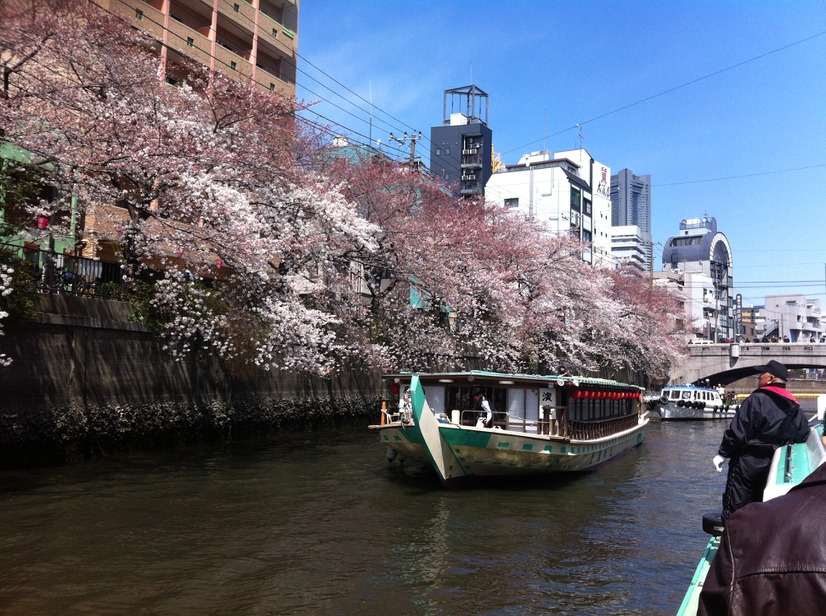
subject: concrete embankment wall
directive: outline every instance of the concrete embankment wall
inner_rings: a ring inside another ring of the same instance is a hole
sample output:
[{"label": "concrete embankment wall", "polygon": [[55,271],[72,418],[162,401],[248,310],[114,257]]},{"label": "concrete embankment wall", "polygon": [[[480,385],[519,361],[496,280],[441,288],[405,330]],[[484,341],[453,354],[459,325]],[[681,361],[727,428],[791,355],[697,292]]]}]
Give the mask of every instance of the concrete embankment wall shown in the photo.
[{"label": "concrete embankment wall", "polygon": [[132,307],[124,302],[54,295],[38,297],[40,320],[0,337],[0,349],[15,360],[0,371],[0,466],[12,466],[93,456],[127,450],[269,435],[280,432],[324,429],[349,424],[363,425],[377,421],[384,391],[379,373],[356,368],[330,379],[312,378],[277,371],[231,370],[216,357],[192,357],[175,362],[146,327],[131,321]]}]

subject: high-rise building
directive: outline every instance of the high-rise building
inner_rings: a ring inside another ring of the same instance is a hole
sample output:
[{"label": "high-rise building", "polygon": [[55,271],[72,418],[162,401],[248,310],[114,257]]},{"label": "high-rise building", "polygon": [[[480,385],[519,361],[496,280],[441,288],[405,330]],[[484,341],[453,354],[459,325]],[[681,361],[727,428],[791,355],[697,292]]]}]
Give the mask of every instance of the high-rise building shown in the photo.
[{"label": "high-rise building", "polygon": [[444,91],[444,101],[443,126],[431,127],[430,168],[431,174],[442,179],[462,196],[470,197],[484,194],[486,184],[492,173],[492,131],[487,125],[489,104],[487,94],[474,85]]},{"label": "high-rise building", "polygon": [[612,208],[612,226],[636,225],[641,231],[651,233],[651,175],[636,175],[628,169],[624,169],[611,176],[611,187],[610,192]]},{"label": "high-rise building", "polygon": [[651,175],[645,175],[637,176],[630,169],[624,169],[611,177],[610,191],[612,226],[619,227],[634,225],[640,229],[640,250],[646,254],[643,265],[644,270],[653,271],[653,247],[651,231]]},{"label": "high-rise building", "polygon": [[160,73],[169,83],[177,83],[182,77],[180,58],[191,58],[213,70],[241,79],[250,79],[264,89],[291,96],[295,95],[299,0],[94,0],[98,5],[128,20],[136,26],[154,36],[159,41]]}]

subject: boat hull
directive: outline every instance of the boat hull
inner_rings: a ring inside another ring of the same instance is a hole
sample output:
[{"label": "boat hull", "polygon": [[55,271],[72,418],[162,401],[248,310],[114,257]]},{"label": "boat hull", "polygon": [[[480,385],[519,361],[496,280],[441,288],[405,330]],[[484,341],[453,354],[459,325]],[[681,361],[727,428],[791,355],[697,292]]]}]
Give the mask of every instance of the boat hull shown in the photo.
[{"label": "boat hull", "polygon": [[[621,455],[642,443],[648,419],[644,417],[634,428],[605,438],[590,440],[574,440],[542,436],[537,436],[497,429],[478,428],[442,423],[438,428],[440,438],[451,455],[450,463],[459,466],[457,478],[508,477],[562,473],[588,470]],[[398,454],[394,457],[404,466],[414,462],[414,468],[421,466],[433,466],[420,431],[414,426],[403,427],[391,424],[373,427],[379,430],[380,440]],[[444,477],[444,482],[451,485],[453,477]]]},{"label": "boat hull", "polygon": [[665,404],[659,404],[656,410],[662,420],[704,420],[727,419],[733,418],[736,413],[736,407],[718,407],[704,406],[700,408],[683,406],[679,406],[670,402]]}]

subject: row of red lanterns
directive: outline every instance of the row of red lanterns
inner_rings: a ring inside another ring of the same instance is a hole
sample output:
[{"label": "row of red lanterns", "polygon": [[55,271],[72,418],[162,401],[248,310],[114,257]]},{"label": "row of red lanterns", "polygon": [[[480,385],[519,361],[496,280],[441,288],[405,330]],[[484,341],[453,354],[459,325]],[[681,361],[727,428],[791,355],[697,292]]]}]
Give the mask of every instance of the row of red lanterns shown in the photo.
[{"label": "row of red lanterns", "polygon": [[633,399],[638,397],[638,394],[634,392],[598,390],[575,390],[571,392],[571,397],[575,399],[610,399],[614,400],[627,399]]}]

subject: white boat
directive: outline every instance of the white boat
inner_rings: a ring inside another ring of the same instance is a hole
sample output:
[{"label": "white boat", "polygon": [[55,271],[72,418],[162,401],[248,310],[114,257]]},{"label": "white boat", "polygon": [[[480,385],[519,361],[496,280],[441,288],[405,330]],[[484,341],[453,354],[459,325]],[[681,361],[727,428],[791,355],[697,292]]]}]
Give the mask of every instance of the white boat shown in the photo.
[{"label": "white boat", "polygon": [[731,401],[725,400],[717,389],[692,385],[677,385],[663,388],[659,401],[655,408],[661,419],[666,420],[724,419],[733,417],[739,405]]},{"label": "white boat", "polygon": [[[826,412],[826,395],[821,395],[818,400],[818,421],[811,426],[809,436],[805,442],[782,446],[775,451],[764,491],[763,500],[767,501],[787,493],[793,487],[801,482],[812,472],[826,461],[826,449],[822,443],[824,410]],[[707,515],[703,517],[703,529],[712,535],[696,568],[690,584],[676,616],[696,616],[699,603],[699,597],[712,562],[719,548],[722,525],[712,516]]]},{"label": "white boat", "polygon": [[[597,466],[641,444],[648,419],[642,400],[643,388],[610,380],[582,377],[509,374],[481,371],[417,374],[405,373],[386,375],[394,397],[388,409],[383,409],[380,423],[368,427],[378,431],[381,442],[388,446],[388,460],[433,468],[444,484],[449,486],[475,478],[535,475],[585,470]],[[471,395],[478,387],[491,402],[495,410],[493,427],[477,426],[479,413]]]}]

